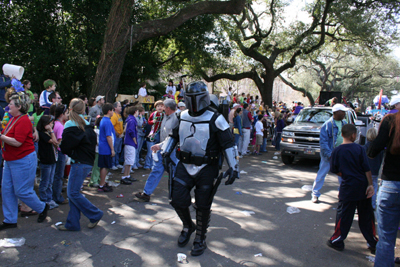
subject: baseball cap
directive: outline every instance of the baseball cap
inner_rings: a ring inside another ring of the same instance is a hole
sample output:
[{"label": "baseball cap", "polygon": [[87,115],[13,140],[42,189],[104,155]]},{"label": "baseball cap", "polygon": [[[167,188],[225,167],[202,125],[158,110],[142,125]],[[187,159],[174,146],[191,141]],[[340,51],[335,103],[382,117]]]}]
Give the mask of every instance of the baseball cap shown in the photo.
[{"label": "baseball cap", "polygon": [[178,107],[186,107],[185,103],[181,102],[179,102],[178,105]]},{"label": "baseball cap", "polygon": [[393,96],[389,104],[391,105],[389,106],[392,106],[398,103],[400,103],[400,95],[395,95],[397,96]]},{"label": "baseball cap", "polygon": [[233,108],[238,107],[236,106],[241,106],[239,104],[235,103],[233,106]]},{"label": "baseball cap", "polygon": [[332,111],[334,112],[341,111],[346,111],[347,109],[344,105],[340,104],[335,104],[333,107]]},{"label": "baseball cap", "polygon": [[97,102],[104,98],[105,97],[100,95],[96,97],[95,101]]}]

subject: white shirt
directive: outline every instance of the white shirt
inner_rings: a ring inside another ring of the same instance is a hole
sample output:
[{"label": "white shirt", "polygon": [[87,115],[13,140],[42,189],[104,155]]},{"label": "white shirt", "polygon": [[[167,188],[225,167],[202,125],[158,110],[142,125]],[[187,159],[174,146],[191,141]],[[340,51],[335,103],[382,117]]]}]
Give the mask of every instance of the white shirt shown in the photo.
[{"label": "white shirt", "polygon": [[261,121],[257,121],[255,126],[256,134],[257,135],[263,135],[263,130],[262,132],[263,128],[263,125]]},{"label": "white shirt", "polygon": [[175,95],[176,89],[176,87],[174,86],[169,86],[169,84],[166,88],[166,93],[167,95],[169,91],[172,91],[172,95]]},{"label": "white shirt", "polygon": [[231,94],[232,94],[229,90],[226,98],[226,100],[230,102],[231,100]]},{"label": "white shirt", "polygon": [[140,96],[144,96],[143,97],[147,96],[147,93],[146,88],[142,87],[139,89],[138,95]]}]

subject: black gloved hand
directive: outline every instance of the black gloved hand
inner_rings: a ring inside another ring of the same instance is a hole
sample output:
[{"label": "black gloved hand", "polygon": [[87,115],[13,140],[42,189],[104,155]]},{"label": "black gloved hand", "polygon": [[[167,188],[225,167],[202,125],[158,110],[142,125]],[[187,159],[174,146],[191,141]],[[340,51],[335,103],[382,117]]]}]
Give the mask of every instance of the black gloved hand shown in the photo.
[{"label": "black gloved hand", "polygon": [[239,174],[236,170],[235,172],[232,168],[229,168],[225,174],[227,177],[228,175],[228,179],[225,183],[225,185],[228,185],[233,184],[233,183],[237,177],[238,180],[240,177],[239,178]]}]

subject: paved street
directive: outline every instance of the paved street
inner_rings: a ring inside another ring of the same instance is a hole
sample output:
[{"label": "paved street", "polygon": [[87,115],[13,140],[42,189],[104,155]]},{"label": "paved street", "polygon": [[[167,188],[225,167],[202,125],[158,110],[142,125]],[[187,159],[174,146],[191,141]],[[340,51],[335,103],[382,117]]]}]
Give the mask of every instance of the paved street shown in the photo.
[{"label": "paved street", "polygon": [[[56,230],[55,223],[66,219],[69,207],[64,205],[49,212],[49,218],[42,225],[36,222],[37,216],[26,218],[19,218],[17,229],[10,229],[0,232],[0,238],[25,237],[27,242],[22,247],[10,248],[0,248],[0,266],[181,266],[177,261],[177,253],[187,254],[188,262],[187,266],[374,266],[366,257],[371,255],[355,221],[346,242],[346,249],[342,252],[338,252],[326,246],[326,242],[333,232],[337,198],[337,177],[329,175],[322,190],[321,203],[313,204],[310,200],[310,192],[301,189],[303,185],[311,185],[318,169],[318,161],[310,160],[298,160],[290,167],[283,165],[280,159],[273,160],[273,149],[269,146],[270,152],[261,156],[248,156],[240,161],[241,169],[247,172],[231,186],[220,185],[212,209],[211,223],[207,237],[208,250],[200,257],[190,257],[190,250],[194,235],[186,248],[177,248],[176,241],[181,229],[180,221],[167,200],[167,177],[164,177],[149,203],[138,202],[133,195],[142,189],[150,171],[138,170],[134,175],[139,181],[129,186],[120,184],[112,193],[101,193],[85,187],[84,193],[93,203],[105,212],[103,219],[95,229],[87,229],[88,220],[84,216],[81,220],[82,231],[76,232],[61,232]],[[301,212],[296,214],[289,214],[286,210],[288,206],[298,207]],[[112,180],[119,179],[120,175],[115,172]],[[246,215],[242,211],[251,211],[255,213]],[[116,198],[120,194],[124,194],[124,198]],[[400,256],[398,248],[395,255]]]}]

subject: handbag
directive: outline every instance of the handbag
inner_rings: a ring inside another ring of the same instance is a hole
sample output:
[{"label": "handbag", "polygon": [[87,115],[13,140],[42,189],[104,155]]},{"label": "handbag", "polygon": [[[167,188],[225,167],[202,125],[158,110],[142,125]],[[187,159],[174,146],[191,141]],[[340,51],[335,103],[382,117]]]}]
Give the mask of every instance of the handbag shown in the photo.
[{"label": "handbag", "polygon": [[240,134],[240,133],[238,128],[234,128],[234,129],[233,133],[236,134]]}]

